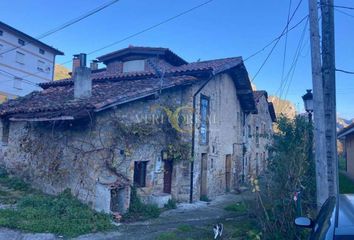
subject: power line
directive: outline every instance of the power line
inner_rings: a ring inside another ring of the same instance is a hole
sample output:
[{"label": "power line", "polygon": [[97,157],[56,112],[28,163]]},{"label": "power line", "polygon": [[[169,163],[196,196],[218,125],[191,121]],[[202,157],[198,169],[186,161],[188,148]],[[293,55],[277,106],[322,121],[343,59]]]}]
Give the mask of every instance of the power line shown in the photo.
[{"label": "power line", "polygon": [[354,10],[354,7],[345,6],[341,5],[335,5],[323,3],[318,2],[319,5],[322,5],[336,8],[340,8],[345,9]]},{"label": "power line", "polygon": [[[270,57],[281,38],[281,37],[277,39],[271,50],[261,65],[259,69],[254,76],[251,82],[254,82],[255,79],[258,75]],[[285,32],[296,13],[300,6],[302,2],[302,0],[300,0],[292,15],[286,25],[280,36],[282,36]]]},{"label": "power line", "polygon": [[353,71],[349,71],[335,68],[337,69],[334,70],[336,71],[348,74],[354,74],[354,72]]},{"label": "power line", "polygon": [[282,34],[271,41],[262,48],[249,56],[246,58],[245,58],[244,62],[252,58],[262,52],[275,42],[279,39],[281,38],[287,33],[298,27],[302,22],[308,18],[308,15],[305,16],[285,33]]},{"label": "power line", "polygon": [[[287,45],[288,35],[286,31],[285,39],[285,43],[283,57],[282,71],[281,78],[281,83],[280,87],[282,87],[282,83],[283,83],[285,67],[286,61]],[[287,19],[287,24],[290,20],[289,21],[291,9],[292,4],[292,0],[290,0],[289,3],[288,14]],[[288,31],[288,23],[287,26],[286,30],[287,29]]]},{"label": "power line", "polygon": [[354,18],[354,15],[348,13],[339,9],[333,9],[336,11],[347,16]]},{"label": "power line", "polygon": [[[203,6],[208,4],[215,0],[209,0],[207,1],[202,3],[191,8],[171,17],[164,20],[158,23],[139,31],[135,33],[129,35],[117,41],[113,42],[109,44],[94,50],[88,53],[87,55],[90,55],[97,52],[110,47],[117,44],[122,42],[139,35],[155,28],[171,21],[177,18],[195,10]],[[62,63],[58,64],[63,66],[66,64],[71,62],[73,60],[69,60]],[[35,74],[40,72],[38,71],[39,72],[35,72],[32,74],[24,75],[23,77],[31,76],[32,75],[37,75]]]},{"label": "power line", "polygon": [[[44,33],[37,37],[37,39],[41,39],[53,34],[66,28],[74,24],[79,22],[84,19],[97,13],[110,6],[119,1],[120,0],[113,0],[111,1],[106,3],[84,14],[65,23],[55,28]],[[0,54],[4,54],[14,50],[17,49],[24,47],[22,46],[17,46],[13,48],[5,51],[1,53]],[[31,43],[34,41],[29,41],[26,43]]]},{"label": "power line", "polygon": [[90,55],[97,52],[105,49],[120,43],[129,39],[136,36],[153,29],[157,27],[173,20],[177,18],[195,10],[203,6],[208,4],[215,0],[210,0],[191,8],[176,15],[172,17],[166,19],[156,24],[146,28],[142,30],[127,36],[117,41],[111,43],[105,46],[92,51],[87,54]]}]

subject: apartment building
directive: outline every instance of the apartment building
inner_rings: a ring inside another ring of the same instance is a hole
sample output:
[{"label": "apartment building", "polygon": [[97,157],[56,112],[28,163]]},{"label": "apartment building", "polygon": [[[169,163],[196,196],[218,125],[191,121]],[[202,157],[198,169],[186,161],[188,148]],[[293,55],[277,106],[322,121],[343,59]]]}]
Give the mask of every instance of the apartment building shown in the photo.
[{"label": "apartment building", "polygon": [[54,75],[54,67],[56,55],[64,55],[64,53],[18,30],[0,21],[0,103],[8,99],[13,99],[19,96],[23,96],[35,90],[41,89],[36,84],[49,82],[53,81]]}]

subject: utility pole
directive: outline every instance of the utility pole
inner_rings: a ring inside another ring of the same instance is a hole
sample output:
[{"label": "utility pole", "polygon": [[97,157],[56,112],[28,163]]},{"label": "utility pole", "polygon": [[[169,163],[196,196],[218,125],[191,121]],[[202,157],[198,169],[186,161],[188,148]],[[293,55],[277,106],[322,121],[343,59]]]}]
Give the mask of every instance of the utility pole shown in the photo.
[{"label": "utility pole", "polygon": [[333,0],[320,0],[322,16],[322,64],[323,88],[324,96],[325,130],[326,143],[327,149],[326,153],[328,176],[329,196],[337,196],[338,192],[338,163],[336,137],[336,101],[335,88],[336,90],[335,81],[335,54],[334,31],[334,19]]},{"label": "utility pole", "polygon": [[320,40],[318,18],[317,0],[309,0],[309,10],[310,32],[311,55],[312,69],[313,97],[313,101],[314,105],[313,109],[314,115],[314,131],[316,176],[317,204],[318,209],[320,208],[329,196],[328,187],[326,152],[325,131],[324,103],[323,86],[322,80],[321,61]]}]

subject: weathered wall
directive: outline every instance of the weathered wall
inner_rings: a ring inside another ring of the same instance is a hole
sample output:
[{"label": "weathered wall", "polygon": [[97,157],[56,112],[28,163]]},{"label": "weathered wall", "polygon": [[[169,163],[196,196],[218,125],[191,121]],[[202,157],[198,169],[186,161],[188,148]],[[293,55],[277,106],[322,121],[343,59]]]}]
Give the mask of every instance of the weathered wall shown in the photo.
[{"label": "weathered wall", "polygon": [[[245,155],[244,166],[245,176],[255,176],[261,173],[265,169],[268,156],[268,152],[267,147],[271,142],[271,137],[273,132],[272,127],[272,120],[268,108],[268,103],[266,97],[262,96],[256,103],[258,114],[248,114],[245,119],[245,133],[244,139],[246,151]],[[257,145],[257,134],[259,143]],[[258,133],[255,131],[258,126]],[[249,133],[249,125],[251,128]]]},{"label": "weathered wall", "polygon": [[[206,167],[207,174],[206,175],[207,197],[211,199],[218,195],[222,194],[231,189],[227,189],[226,182],[226,155],[231,155],[230,184],[232,189],[235,182],[235,175],[238,174],[236,169],[237,157],[242,156],[242,150],[241,146],[242,138],[241,123],[240,119],[241,111],[240,104],[237,98],[235,84],[229,75],[224,74],[217,76],[206,85],[197,97],[196,114],[196,132],[195,143],[196,141],[194,168],[194,200],[199,199],[201,195],[202,174],[201,169],[202,154],[205,153],[207,162]],[[200,95],[202,94],[210,98],[209,102],[210,106],[209,135],[209,141],[207,145],[200,145]]]},{"label": "weathered wall", "polygon": [[[40,123],[10,122],[10,137],[7,145],[1,147],[3,155],[0,163],[13,173],[26,179],[36,187],[50,194],[56,194],[68,188],[80,199],[99,210],[108,211],[111,203],[109,198],[111,186],[119,186],[119,178],[122,174],[129,179],[132,185],[134,173],[134,161],[148,161],[147,167],[146,186],[137,190],[141,196],[157,195],[162,194],[163,184],[163,163],[161,159],[161,151],[167,148],[170,144],[176,148],[176,139],[180,142],[190,142],[190,133],[180,133],[172,129],[171,124],[167,121],[166,113],[184,105],[190,91],[179,89],[162,93],[158,99],[141,100],[126,104],[115,109],[99,113],[89,119],[73,122],[62,122]],[[172,181],[172,196],[178,200],[185,200],[188,195],[187,186],[189,186],[189,160],[182,159],[174,164]],[[126,188],[125,195],[128,201],[130,190]],[[127,200],[123,204],[127,206]]]}]

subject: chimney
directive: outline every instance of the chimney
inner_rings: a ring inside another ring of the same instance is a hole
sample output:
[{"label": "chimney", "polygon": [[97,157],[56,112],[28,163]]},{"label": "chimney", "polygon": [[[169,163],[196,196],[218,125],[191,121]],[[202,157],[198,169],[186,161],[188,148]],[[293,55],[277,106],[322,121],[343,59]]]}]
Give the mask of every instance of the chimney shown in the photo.
[{"label": "chimney", "polygon": [[[91,73],[91,69],[87,67],[86,66],[86,54],[81,53],[78,55],[74,55],[74,60],[77,60],[78,63],[80,63],[75,69],[73,72],[74,86],[74,97],[77,98],[87,98],[91,96],[92,94],[92,86]],[[75,63],[75,61],[73,61],[73,66]]]},{"label": "chimney", "polygon": [[91,70],[97,70],[98,68],[98,60],[92,60],[92,63],[91,61],[90,66]]},{"label": "chimney", "polygon": [[82,53],[78,54],[75,54],[73,58],[72,75],[74,75],[76,69],[81,66],[86,66],[86,54]]}]

